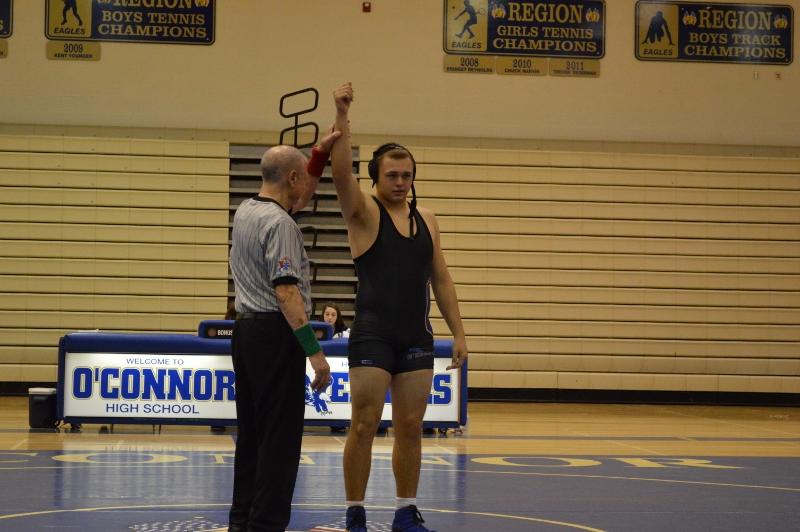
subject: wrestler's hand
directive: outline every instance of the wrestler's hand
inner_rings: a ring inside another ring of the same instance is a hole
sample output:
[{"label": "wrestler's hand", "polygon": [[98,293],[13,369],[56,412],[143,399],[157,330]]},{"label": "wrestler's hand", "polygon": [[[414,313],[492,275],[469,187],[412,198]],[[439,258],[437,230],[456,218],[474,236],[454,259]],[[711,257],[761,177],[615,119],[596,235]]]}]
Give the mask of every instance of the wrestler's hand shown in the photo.
[{"label": "wrestler's hand", "polygon": [[465,338],[461,337],[462,338],[455,338],[453,342],[451,364],[445,370],[460,368],[468,357],[468,350]]},{"label": "wrestler's hand", "polygon": [[334,98],[336,109],[338,114],[346,115],[348,113],[350,105],[354,98],[352,84],[349,82],[337,88],[334,92]]},{"label": "wrestler's hand", "polygon": [[311,384],[311,388],[316,392],[319,393],[325,390],[330,383],[330,367],[322,351],[321,351],[309,357],[309,361],[315,373],[315,377]]},{"label": "wrestler's hand", "polygon": [[333,145],[336,141],[341,135],[341,131],[335,130],[333,124],[331,126],[323,136],[322,136],[317,144],[317,148],[324,153],[330,154]]}]

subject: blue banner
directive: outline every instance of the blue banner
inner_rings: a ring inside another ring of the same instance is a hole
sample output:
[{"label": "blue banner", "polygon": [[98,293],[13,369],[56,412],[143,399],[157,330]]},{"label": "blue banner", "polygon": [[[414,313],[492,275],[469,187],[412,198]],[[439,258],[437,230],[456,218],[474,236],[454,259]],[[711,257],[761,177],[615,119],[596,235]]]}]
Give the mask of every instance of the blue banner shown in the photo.
[{"label": "blue banner", "polygon": [[12,0],[0,0],[0,38],[4,38],[9,37],[12,33],[12,15],[13,9],[12,4]]},{"label": "blue banner", "polygon": [[599,0],[444,0],[444,52],[454,54],[477,54],[556,57],[593,58],[598,59],[604,57],[605,1]]},{"label": "blue banner", "polygon": [[793,61],[793,8],[787,5],[700,3],[638,1],[636,5],[636,56],[639,60],[684,61],[787,65]]},{"label": "blue banner", "polygon": [[216,0],[46,0],[46,23],[45,32],[48,39],[63,40],[121,41],[156,43],[209,45],[214,42]]}]

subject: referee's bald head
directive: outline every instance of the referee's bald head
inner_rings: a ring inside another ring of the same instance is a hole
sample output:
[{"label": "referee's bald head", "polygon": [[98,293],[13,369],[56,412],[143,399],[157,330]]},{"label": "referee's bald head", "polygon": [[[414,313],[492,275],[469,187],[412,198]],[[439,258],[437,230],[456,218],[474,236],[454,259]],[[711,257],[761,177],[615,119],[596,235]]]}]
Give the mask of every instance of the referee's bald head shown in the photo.
[{"label": "referee's bald head", "polygon": [[306,159],[302,152],[295,147],[282,145],[269,148],[262,157],[260,165],[263,182],[275,184],[279,183],[288,177],[292,170],[297,171],[301,176],[305,167]]}]

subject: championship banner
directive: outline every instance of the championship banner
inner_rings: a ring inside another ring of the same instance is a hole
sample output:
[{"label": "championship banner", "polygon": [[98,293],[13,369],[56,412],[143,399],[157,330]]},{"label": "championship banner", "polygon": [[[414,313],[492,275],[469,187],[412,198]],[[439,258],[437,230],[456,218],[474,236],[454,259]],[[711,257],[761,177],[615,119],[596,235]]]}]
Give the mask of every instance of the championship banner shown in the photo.
[{"label": "championship banner", "polygon": [[216,0],[45,0],[45,34],[48,39],[61,40],[121,41],[172,44],[211,45],[214,41]]},{"label": "championship banner", "polygon": [[787,5],[666,2],[638,1],[636,5],[636,58],[645,61],[682,61],[789,65],[793,59],[793,8]]},{"label": "championship banner", "polygon": [[12,35],[12,19],[13,9],[12,0],[0,0],[0,38],[6,38]]},{"label": "championship banner", "polygon": [[604,57],[605,1],[599,0],[444,0],[444,52],[450,54],[473,54],[589,58],[598,59]]}]

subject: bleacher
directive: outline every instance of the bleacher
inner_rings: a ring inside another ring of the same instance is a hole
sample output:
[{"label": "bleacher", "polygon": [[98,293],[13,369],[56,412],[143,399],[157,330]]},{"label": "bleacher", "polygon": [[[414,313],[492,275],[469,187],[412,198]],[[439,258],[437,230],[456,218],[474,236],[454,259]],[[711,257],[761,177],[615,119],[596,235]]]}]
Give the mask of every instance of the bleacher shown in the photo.
[{"label": "bleacher", "polygon": [[0,382],[56,382],[57,341],[64,333],[85,329],[125,332],[184,332],[196,330],[199,320],[224,314],[227,262],[228,150],[226,142],[26,135],[0,135]]},{"label": "bleacher", "polygon": [[[800,393],[800,158],[787,156],[673,154],[655,153],[410,146],[418,162],[417,187],[420,203],[436,211],[442,234],[443,249],[458,291],[470,348],[470,387],[503,388]],[[446,334],[446,325],[433,306],[434,330]],[[362,162],[374,148],[362,145]]]},{"label": "bleacher", "polygon": [[[794,154],[703,149],[673,151],[651,145],[558,145],[467,146],[467,142],[418,139],[407,144],[417,158],[419,202],[437,213],[445,256],[457,287],[471,351],[469,384],[472,388],[800,393],[800,159]],[[257,161],[264,147],[225,141],[5,133],[0,138],[0,382],[55,382],[56,347],[59,336],[81,328],[123,332],[193,332],[200,320],[223,316],[232,289],[227,269],[229,224],[236,205],[259,188]],[[342,221],[328,169],[314,203],[298,216],[313,264],[315,312],[330,298],[343,306],[346,318],[352,318],[356,282]],[[364,176],[374,145],[363,141],[354,158]],[[438,336],[447,337],[447,328],[434,305],[431,318]],[[371,191],[369,179],[361,179],[364,190]]]}]

